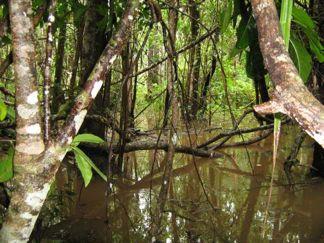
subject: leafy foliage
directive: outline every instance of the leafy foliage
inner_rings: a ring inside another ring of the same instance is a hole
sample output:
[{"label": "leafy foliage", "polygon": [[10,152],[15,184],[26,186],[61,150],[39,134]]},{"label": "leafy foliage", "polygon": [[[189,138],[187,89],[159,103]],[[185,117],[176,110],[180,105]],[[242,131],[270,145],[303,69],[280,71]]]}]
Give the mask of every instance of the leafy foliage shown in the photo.
[{"label": "leafy foliage", "polygon": [[99,137],[92,134],[78,134],[74,139],[71,145],[70,146],[70,150],[74,153],[76,161],[77,166],[79,169],[84,180],[85,186],[86,187],[88,186],[93,176],[92,169],[96,171],[101,178],[107,182],[107,178],[93,162],[81,149],[77,147],[80,143],[84,142],[91,143],[99,144],[104,142],[104,140]]},{"label": "leafy foliage", "polygon": [[6,118],[7,114],[7,107],[5,103],[1,100],[0,101],[0,121],[2,121]]},{"label": "leafy foliage", "polygon": [[13,146],[10,146],[10,147],[7,154],[5,155],[3,159],[0,160],[0,182],[4,182],[10,180],[13,176],[13,162],[14,150]]}]

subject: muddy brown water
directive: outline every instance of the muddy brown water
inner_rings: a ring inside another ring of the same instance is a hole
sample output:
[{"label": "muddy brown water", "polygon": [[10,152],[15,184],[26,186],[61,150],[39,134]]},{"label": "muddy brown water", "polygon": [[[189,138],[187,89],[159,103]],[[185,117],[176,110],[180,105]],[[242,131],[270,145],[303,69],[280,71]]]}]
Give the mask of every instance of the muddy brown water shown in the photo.
[{"label": "muddy brown water", "polygon": [[[164,242],[324,242],[324,185],[322,179],[309,177],[308,173],[312,158],[312,150],[311,141],[305,140],[299,154],[300,165],[293,168],[290,186],[283,168],[283,162],[287,156],[296,131],[293,127],[282,133],[277,165],[274,176],[273,189],[269,207],[267,207],[268,196],[271,178],[272,156],[272,137],[251,146],[230,148],[220,151],[227,155],[220,159],[193,158],[192,156],[177,154],[174,161],[174,168],[169,198],[166,204],[162,227],[162,238]],[[38,231],[37,237],[42,242],[151,242],[149,235],[151,223],[151,214],[156,207],[161,180],[162,172],[158,170],[151,175],[150,170],[154,155],[153,151],[128,153],[125,160],[127,165],[125,174],[122,178],[115,177],[113,183],[109,185],[96,176],[87,188],[83,188],[82,181],[75,168],[67,163],[61,167],[55,187],[42,213],[43,222]],[[159,152],[156,161],[158,165],[163,165],[163,152]],[[113,191],[106,197],[107,186]],[[201,184],[203,185],[208,197],[206,197]],[[210,204],[214,205],[214,211]]]}]

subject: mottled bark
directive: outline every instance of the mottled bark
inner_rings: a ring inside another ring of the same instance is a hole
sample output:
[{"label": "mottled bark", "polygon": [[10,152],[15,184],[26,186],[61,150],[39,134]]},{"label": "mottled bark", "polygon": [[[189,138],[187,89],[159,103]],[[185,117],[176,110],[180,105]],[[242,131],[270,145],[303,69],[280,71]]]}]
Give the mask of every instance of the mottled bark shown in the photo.
[{"label": "mottled bark", "polygon": [[[39,8],[35,16],[33,16],[33,22],[34,26],[37,26],[43,16],[45,11],[46,11],[47,7],[47,1],[44,1],[44,2]],[[9,66],[10,66],[13,61],[12,56],[12,50],[7,56],[3,62],[1,63],[0,68],[0,77],[2,77],[5,72]],[[5,32],[4,34],[6,34]]]},{"label": "mottled bark", "polygon": [[259,36],[259,42],[261,51],[263,55],[265,66],[275,87],[270,101],[255,107],[256,111],[263,114],[275,113],[280,112],[287,115],[297,121],[302,128],[324,148],[324,107],[307,89],[304,85],[302,80],[287,51],[281,34],[280,33],[279,23],[276,6],[273,0],[251,0],[255,20],[256,19]]},{"label": "mottled bark", "polygon": [[[20,134],[26,130],[24,128],[17,132],[17,149],[18,153],[15,156],[15,160],[21,163],[24,161],[30,161],[29,163],[25,163],[23,169],[27,172],[15,174],[16,187],[13,192],[10,207],[9,205],[8,213],[0,233],[0,242],[27,242],[54,178],[59,166],[67,151],[68,146],[71,144],[73,138],[79,130],[86,114],[91,104],[101,88],[105,76],[127,41],[129,37],[136,7],[138,3],[137,1],[130,1],[123,17],[118,31],[106,48],[90,76],[86,84],[84,89],[77,98],[68,118],[57,139],[44,151],[44,145],[42,142],[40,134],[36,135],[25,134],[28,138],[28,146],[24,145],[25,140],[20,139]],[[23,94],[30,93],[30,87],[26,87],[26,83],[31,83],[34,79],[31,74],[29,62],[26,62],[26,57],[31,58],[36,56],[23,53],[32,49],[34,45],[26,45],[26,41],[23,42],[25,48],[21,48],[20,44],[21,38],[32,41],[31,37],[33,32],[31,21],[28,15],[31,12],[30,1],[10,1],[11,8],[10,12],[12,25],[14,36],[14,58],[17,62],[17,70],[16,75],[18,115],[17,118],[22,123],[33,121],[38,115],[37,95],[28,96],[20,95],[21,88],[25,88]],[[27,76],[22,76],[22,72],[28,71]],[[25,83],[19,82],[22,77]],[[36,130],[34,126],[32,130],[35,134]],[[20,65],[23,65],[22,71]],[[24,11],[27,15],[23,15]],[[28,156],[36,156],[29,158]]]},{"label": "mottled bark", "polygon": [[[13,56],[16,91],[16,140],[14,160],[15,177],[13,183],[15,192],[12,194],[9,212],[0,235],[0,242],[26,242],[33,228],[28,225],[34,224],[40,209],[37,203],[38,190],[34,188],[32,183],[27,179],[28,175],[34,174],[38,166],[34,160],[43,153],[45,148],[42,133],[42,126],[36,81],[36,75],[35,58],[36,56],[34,42],[34,27],[32,19],[32,10],[31,1],[25,0],[12,0],[10,3],[10,14],[11,30],[13,38]],[[26,194],[26,198],[21,196]],[[14,215],[18,217],[11,217]]]}]

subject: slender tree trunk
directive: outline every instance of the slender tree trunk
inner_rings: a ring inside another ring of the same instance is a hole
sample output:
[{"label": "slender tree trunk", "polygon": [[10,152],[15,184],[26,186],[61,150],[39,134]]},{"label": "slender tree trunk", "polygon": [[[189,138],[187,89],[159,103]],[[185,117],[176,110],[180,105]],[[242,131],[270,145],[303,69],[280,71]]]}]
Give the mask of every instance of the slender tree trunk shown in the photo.
[{"label": "slender tree trunk", "polygon": [[49,8],[49,12],[47,32],[46,49],[46,53],[44,69],[44,73],[43,94],[43,98],[44,106],[43,104],[44,122],[44,140],[46,146],[48,144],[51,137],[51,120],[50,97],[50,89],[52,81],[51,80],[52,57],[53,49],[53,26],[55,19],[55,8],[57,3],[56,0],[52,0]]},{"label": "slender tree trunk", "polygon": [[131,78],[127,77],[132,64],[131,61],[130,49],[130,45],[128,44],[123,52],[122,57],[123,74],[122,93],[121,109],[120,122],[120,129],[122,132],[119,142],[122,148],[118,158],[118,172],[122,172],[122,169],[124,153],[123,149],[126,145],[128,132],[127,131],[129,127],[130,110],[131,92],[131,88],[132,82]]},{"label": "slender tree trunk", "polygon": [[57,113],[61,104],[60,100],[61,101],[64,100],[64,95],[62,86],[63,86],[62,78],[63,74],[64,64],[65,49],[66,35],[66,22],[64,22],[60,27],[59,29],[58,44],[56,56],[55,67],[55,75],[53,87],[53,100],[56,101],[52,103],[52,109],[53,113]]},{"label": "slender tree trunk", "polygon": [[76,41],[74,59],[72,65],[72,71],[71,78],[69,84],[69,93],[68,95],[70,100],[73,100],[75,90],[77,73],[79,65],[79,62],[82,50],[83,38],[84,23],[84,19],[83,17],[78,27],[77,32]]},{"label": "slender tree trunk", "polygon": [[[167,37],[168,41],[164,40],[165,48],[168,53],[169,57],[168,62],[167,60],[168,82],[167,86],[168,96],[169,96],[167,101],[170,111],[166,110],[165,114],[170,114],[170,121],[168,126],[169,130],[168,139],[168,150],[166,156],[166,160],[162,182],[162,183],[158,199],[158,208],[155,216],[153,220],[152,233],[153,241],[158,241],[161,233],[161,226],[163,214],[167,198],[170,185],[170,181],[172,176],[174,153],[175,155],[175,147],[177,143],[177,136],[175,131],[177,124],[177,101],[176,94],[177,76],[176,57],[174,56],[178,18],[178,14],[176,10],[179,5],[179,0],[170,0],[169,3],[172,7],[169,11],[168,18],[169,22],[168,25],[169,33]],[[162,26],[164,33],[164,39],[166,39],[166,27],[162,21]]]},{"label": "slender tree trunk", "polygon": [[201,96],[201,100],[199,103],[201,106],[202,111],[205,112],[207,104],[207,95],[210,85],[210,83],[215,72],[216,71],[217,59],[215,56],[213,56],[210,69],[205,79],[205,81],[203,87]]},{"label": "slender tree trunk", "polygon": [[[188,71],[187,86],[187,94],[190,106],[190,112],[189,116],[191,119],[195,119],[199,108],[199,103],[200,99],[199,94],[199,84],[201,60],[201,48],[200,43],[194,47],[190,50],[189,57]],[[199,32],[199,26],[198,22],[200,17],[200,13],[197,5],[196,0],[188,0],[191,30],[191,43],[197,40]]]}]

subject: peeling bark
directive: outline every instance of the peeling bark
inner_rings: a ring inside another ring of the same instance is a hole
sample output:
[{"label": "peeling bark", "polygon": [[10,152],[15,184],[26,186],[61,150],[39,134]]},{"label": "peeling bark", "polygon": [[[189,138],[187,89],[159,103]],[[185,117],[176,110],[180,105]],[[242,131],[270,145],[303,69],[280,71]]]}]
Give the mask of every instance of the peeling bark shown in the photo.
[{"label": "peeling bark", "polygon": [[[27,242],[32,231],[35,223],[60,164],[63,159],[72,140],[78,131],[91,104],[98,93],[102,85],[102,81],[116,58],[128,40],[130,35],[133,18],[138,1],[129,1],[128,8],[126,9],[118,31],[112,40],[107,46],[99,61],[95,67],[86,84],[84,89],[76,99],[76,102],[62,130],[55,142],[49,144],[48,148],[44,152],[44,145],[42,140],[41,131],[37,135],[26,133],[25,130],[21,131],[17,131],[17,151],[15,155],[15,160],[22,165],[26,161],[21,169],[23,173],[17,173],[14,178],[15,186],[6,218],[0,233],[0,242]],[[31,12],[31,2],[26,0],[12,0],[10,3],[10,11],[12,27],[14,50],[14,57],[16,78],[17,94],[16,93],[18,107],[17,124],[18,128],[24,129],[26,126],[20,126],[34,122],[35,118],[40,118],[38,110],[39,106],[36,92],[29,94],[35,80],[35,76],[31,75],[35,73],[33,59],[36,56],[27,54],[33,54],[33,27],[32,22],[29,16]],[[20,135],[27,134],[28,139]],[[24,147],[27,141],[29,147]],[[36,128],[31,131],[37,131]],[[27,132],[31,130],[26,129]]]},{"label": "peeling bark", "polygon": [[304,85],[302,80],[287,51],[280,31],[279,23],[276,6],[273,0],[251,0],[253,13],[256,20],[259,37],[260,48],[263,55],[265,66],[269,73],[272,81],[275,87],[270,101],[255,107],[255,109],[258,113],[265,114],[280,112],[287,115],[297,121],[302,128],[324,148],[324,107],[307,89]]}]

